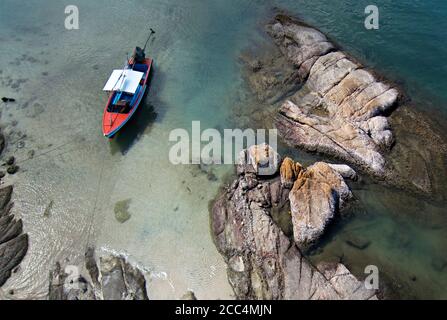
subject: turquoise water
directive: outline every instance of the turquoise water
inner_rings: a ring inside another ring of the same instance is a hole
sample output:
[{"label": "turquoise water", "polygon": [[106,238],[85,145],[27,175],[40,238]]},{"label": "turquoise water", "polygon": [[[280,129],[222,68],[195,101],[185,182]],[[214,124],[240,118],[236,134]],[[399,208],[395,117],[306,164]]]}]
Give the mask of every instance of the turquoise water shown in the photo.
[{"label": "turquoise water", "polygon": [[[360,277],[365,277],[365,266],[373,265],[378,266],[382,290],[386,286],[385,292],[388,297],[399,299],[447,299],[447,277],[445,273],[445,248],[447,241],[447,223],[445,206],[438,206],[425,202],[421,199],[404,195],[399,191],[387,189],[377,185],[360,186],[353,184],[353,190],[358,202],[354,206],[351,214],[341,218],[329,229],[322,242],[320,247],[316,249],[311,258],[315,261],[342,261],[355,274]],[[366,249],[359,249],[347,243],[354,240],[367,245]]]},{"label": "turquoise water", "polygon": [[[447,56],[447,49],[445,45],[447,38],[447,22],[445,18],[447,11],[447,2],[440,0],[418,1],[349,1],[345,0],[335,1],[299,1],[279,1],[279,5],[290,9],[311,24],[318,27],[349,52],[389,78],[396,81],[404,86],[413,99],[420,98],[424,103],[438,102],[434,105],[446,113],[447,93],[445,89],[447,85],[447,79],[445,75],[447,71],[445,60]],[[379,8],[380,20],[380,30],[368,30],[364,29],[365,7],[373,3]]]},{"label": "turquoise water", "polygon": [[[233,171],[231,167],[173,166],[168,159],[170,130],[177,128],[190,129],[192,120],[200,120],[202,127],[224,128],[234,126],[230,108],[243,99],[243,87],[238,59],[241,51],[257,41],[262,24],[270,17],[274,6],[286,8],[326,32],[346,49],[392,79],[402,82],[412,97],[423,102],[421,109],[447,112],[445,87],[446,23],[447,4],[442,1],[375,2],[380,8],[381,26],[378,31],[367,31],[363,26],[365,1],[239,1],[234,0],[146,1],[19,1],[5,0],[0,3],[0,96],[13,96],[18,103],[2,108],[1,123],[13,142],[26,133],[26,146],[18,148],[16,142],[8,145],[5,155],[15,152],[22,170],[17,176],[7,178],[6,183],[15,183],[15,211],[22,216],[31,240],[31,249],[17,275],[8,282],[7,288],[14,288],[15,297],[45,297],[48,269],[55,261],[67,258],[75,264],[79,262],[87,245],[92,244],[105,251],[114,250],[128,254],[130,259],[145,268],[150,279],[148,286],[151,298],[178,298],[188,289],[194,289],[199,299],[232,297],[222,259],[216,251],[209,234],[208,202],[213,199],[224,178]],[[360,226],[365,237],[376,240],[362,254],[346,251],[345,255],[356,272],[366,263],[379,264],[393,278],[418,278],[408,284],[418,297],[445,297],[444,275],[430,267],[433,257],[442,257],[446,244],[443,208],[429,206],[405,206],[409,199],[396,192],[393,202],[383,195],[383,189],[368,185],[365,190],[354,190],[362,206],[355,218],[341,224],[334,234],[342,234]],[[100,91],[111,69],[121,67],[127,52],[144,41],[149,26],[158,31],[148,53],[155,59],[155,71],[151,88],[139,118],[134,121],[132,128],[110,143],[101,136],[100,125],[102,109],[107,97]],[[64,30],[64,7],[75,3],[80,11],[80,29],[75,31]],[[131,217],[124,225],[116,221],[113,212],[115,202],[131,199],[129,210]],[[404,213],[407,209],[416,214],[419,209],[437,221],[435,227]],[[338,253],[344,241],[329,241],[322,255],[329,258]],[[398,232],[411,238],[412,245],[394,247],[392,234]],[[49,218],[41,215],[51,200],[55,201]],[[32,149],[37,156],[28,158]]]},{"label": "turquoise water", "polygon": [[[354,215],[342,220],[334,225],[316,255],[312,258],[316,261],[342,261],[359,277],[365,276],[364,269],[368,264],[378,265],[383,280],[388,286],[388,294],[395,298],[447,298],[447,282],[445,249],[447,245],[447,212],[445,203],[435,204],[379,186],[370,184],[358,186],[354,184],[353,189],[359,205],[353,209]],[[345,49],[366,64],[402,86],[413,101],[416,107],[438,119],[439,123],[444,127],[447,110],[447,88],[446,67],[447,49],[445,45],[447,38],[447,3],[443,1],[374,1],[380,12],[380,29],[375,31],[366,30],[363,26],[365,5],[373,4],[369,1],[295,1],[291,3],[284,1],[286,7],[310,24],[318,27]],[[360,250],[349,246],[345,241],[353,237],[360,238],[371,243],[366,249]]]}]

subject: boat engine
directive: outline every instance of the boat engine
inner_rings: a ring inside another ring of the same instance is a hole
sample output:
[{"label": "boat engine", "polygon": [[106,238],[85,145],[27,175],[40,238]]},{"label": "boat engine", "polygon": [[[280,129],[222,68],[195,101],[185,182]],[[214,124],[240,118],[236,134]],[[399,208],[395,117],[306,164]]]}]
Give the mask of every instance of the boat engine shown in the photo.
[{"label": "boat engine", "polygon": [[145,57],[145,53],[143,49],[137,46],[134,51],[133,54],[133,59],[135,63],[144,63]]}]

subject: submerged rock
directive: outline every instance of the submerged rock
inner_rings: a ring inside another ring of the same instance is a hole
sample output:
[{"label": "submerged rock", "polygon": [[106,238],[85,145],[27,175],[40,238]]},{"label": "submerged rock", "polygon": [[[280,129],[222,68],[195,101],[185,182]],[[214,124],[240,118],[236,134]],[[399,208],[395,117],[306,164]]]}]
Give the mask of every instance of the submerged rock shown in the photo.
[{"label": "submerged rock", "polygon": [[[375,291],[366,289],[363,283],[359,281],[342,265],[327,265],[322,269],[316,268],[303,256],[298,246],[289,239],[272,219],[271,214],[272,207],[281,199],[287,198],[289,191],[281,182],[281,177],[276,175],[261,178],[249,171],[239,171],[237,179],[228,190],[217,199],[213,206],[211,215],[212,233],[217,247],[228,266],[228,277],[237,299],[376,299]],[[248,179],[258,181],[255,189],[246,189]],[[288,168],[292,167],[293,160],[285,160]],[[311,170],[316,172],[318,167],[324,165],[317,165],[315,169]],[[338,187],[342,193],[341,182]]]},{"label": "submerged rock", "polygon": [[7,173],[12,175],[16,173],[17,173],[18,169],[19,171],[19,166],[15,165],[12,165],[7,168]]},{"label": "submerged rock", "polygon": [[14,156],[10,156],[6,161],[6,164],[9,165],[9,166],[14,164],[15,162],[15,158]]},{"label": "submerged rock", "polygon": [[120,223],[124,223],[130,219],[131,218],[131,214],[129,212],[129,208],[131,200],[132,199],[128,199],[120,201],[119,201],[115,203],[114,210],[116,220]]},{"label": "submerged rock", "polygon": [[[252,53],[243,54],[242,60],[247,67],[247,73],[245,74],[250,87],[254,88],[258,102],[263,102],[274,103],[281,100],[291,92],[295,92],[298,88],[298,81],[299,77],[298,72],[293,66],[292,67],[277,48],[270,48],[275,51],[273,53],[271,49],[266,56],[262,57],[262,61],[256,57],[252,57]],[[260,118],[257,120],[262,120],[263,116],[259,109],[254,113],[247,113],[246,116],[253,118]],[[243,110],[234,110],[236,114]]]},{"label": "submerged rock", "polygon": [[433,259],[432,257],[431,265],[434,269],[435,270],[439,272],[443,272],[447,267],[447,259],[443,257],[434,257]]},{"label": "submerged rock", "polygon": [[14,98],[2,97],[1,100],[6,103],[9,102],[15,102],[16,100]]},{"label": "submerged rock", "polygon": [[[444,202],[447,198],[447,190],[446,186],[447,170],[447,144],[445,138],[445,128],[438,128],[439,125],[422,112],[408,106],[398,108],[390,117],[390,123],[393,127],[393,131],[396,137],[396,142],[391,150],[387,161],[393,169],[394,173],[401,185],[405,187],[410,186],[416,191],[424,191]],[[438,121],[442,121],[442,118],[438,117]]]},{"label": "submerged rock", "polygon": [[43,213],[44,218],[45,217],[49,217],[51,213],[52,207],[53,209],[54,202],[55,201],[51,200],[46,207]]},{"label": "submerged rock", "polygon": [[369,247],[371,243],[371,241],[362,237],[350,235],[345,241],[348,245],[357,249],[362,250],[363,250]]},{"label": "submerged rock", "polygon": [[28,247],[28,238],[27,234],[23,234],[23,227],[22,220],[16,220],[11,213],[12,204],[10,202],[13,189],[12,186],[10,186],[0,189],[0,288],[11,275],[11,273],[20,263],[26,254]]}]

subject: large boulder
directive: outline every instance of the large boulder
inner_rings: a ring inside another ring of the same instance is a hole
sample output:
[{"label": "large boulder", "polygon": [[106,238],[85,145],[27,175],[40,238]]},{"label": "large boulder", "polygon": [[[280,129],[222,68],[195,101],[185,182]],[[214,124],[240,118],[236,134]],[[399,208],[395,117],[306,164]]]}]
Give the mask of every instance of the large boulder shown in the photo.
[{"label": "large boulder", "polygon": [[286,101],[282,105],[275,121],[280,133],[289,143],[306,150],[332,156],[359,167],[380,178],[385,176],[385,160],[382,154],[382,150],[390,148],[393,142],[393,138],[386,116],[396,102],[399,94],[396,89],[380,81],[360,64],[344,53],[336,49],[321,32],[283,15],[279,15],[269,27],[269,32],[283,53],[300,71],[302,87]]},{"label": "large boulder", "polygon": [[249,148],[242,151],[239,156],[238,172],[241,173],[249,171],[257,175],[264,176],[270,176],[274,175],[278,172],[279,166],[281,160],[278,154],[269,144],[263,143],[264,144],[254,145],[250,146]]},{"label": "large boulder", "polygon": [[[348,164],[364,174],[370,175],[377,181],[441,201],[447,199],[447,192],[445,186],[447,150],[447,144],[444,138],[444,129],[435,115],[419,111],[427,108],[414,106],[402,90],[356,60],[349,54],[342,51],[322,33],[309,25],[280,13],[266,26],[273,42],[260,42],[244,51],[244,77],[257,103],[244,103],[233,110],[239,119],[243,119],[247,127],[276,127],[281,137],[291,146],[313,153],[317,153]],[[252,65],[263,65],[260,70]]]},{"label": "large boulder", "polygon": [[[280,176],[267,177],[260,177],[249,171],[243,171],[226,191],[214,203],[211,214],[212,232],[216,245],[228,266],[228,278],[237,299],[376,299],[375,291],[366,289],[363,283],[359,281],[342,265],[326,266],[321,270],[312,265],[302,254],[298,246],[288,238],[272,218],[272,209],[280,206],[281,199],[288,199],[289,190],[282,184]],[[309,171],[317,174],[321,171],[334,180],[338,173],[330,171],[322,163]],[[341,191],[342,187],[341,181],[336,181],[340,184],[333,187]],[[286,160],[286,166],[292,167],[292,160]],[[318,177],[308,179],[312,181],[320,181]],[[288,215],[287,211],[281,213],[281,215]]]},{"label": "large boulder", "polygon": [[294,236],[296,243],[301,247],[306,247],[315,242],[323,233],[327,226],[338,212],[342,210],[348,200],[352,198],[352,193],[341,175],[329,165],[323,162],[318,162],[306,169],[295,182],[289,196],[291,208]]}]

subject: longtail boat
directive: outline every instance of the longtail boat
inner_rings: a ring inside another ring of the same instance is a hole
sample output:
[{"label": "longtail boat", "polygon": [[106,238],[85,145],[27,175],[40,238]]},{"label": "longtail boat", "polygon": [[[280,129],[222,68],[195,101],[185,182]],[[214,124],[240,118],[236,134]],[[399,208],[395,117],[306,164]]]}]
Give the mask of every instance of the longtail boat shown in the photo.
[{"label": "longtail boat", "polygon": [[112,139],[118,131],[122,129],[125,125],[135,113],[141,103],[145,93],[148,88],[148,80],[151,72],[153,60],[145,55],[145,50],[150,38],[155,32],[150,28],[151,32],[143,48],[136,47],[131,58],[126,60],[126,63],[123,69],[118,69],[114,70],[102,90],[109,92],[109,98],[103,114],[102,128],[104,136]]}]

